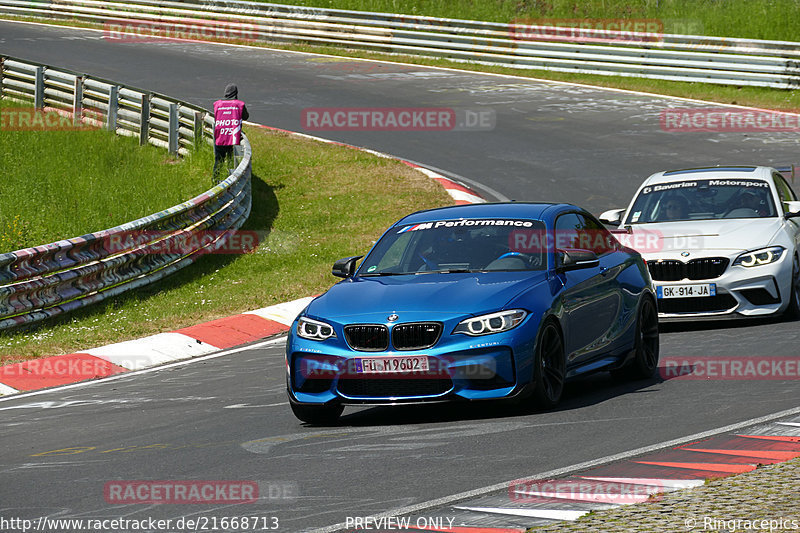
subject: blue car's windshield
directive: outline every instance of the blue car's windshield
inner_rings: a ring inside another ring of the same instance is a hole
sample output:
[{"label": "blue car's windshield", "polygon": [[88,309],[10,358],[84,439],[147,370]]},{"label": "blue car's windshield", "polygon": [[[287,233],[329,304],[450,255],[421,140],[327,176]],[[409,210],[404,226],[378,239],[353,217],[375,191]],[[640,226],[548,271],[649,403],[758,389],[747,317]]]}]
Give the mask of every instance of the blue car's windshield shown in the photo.
[{"label": "blue car's windshield", "polygon": [[393,228],[382,237],[362,264],[358,272],[360,276],[396,275],[441,272],[510,271],[543,270],[546,265],[546,252],[544,242],[544,224],[539,220],[491,219],[469,220],[462,219],[436,221]]},{"label": "blue car's windshield", "polygon": [[706,180],[680,181],[656,184],[645,187],[641,190],[628,214],[626,224],[640,224],[676,221],[772,217],[777,216],[770,187],[766,181],[751,179],[718,179]]}]

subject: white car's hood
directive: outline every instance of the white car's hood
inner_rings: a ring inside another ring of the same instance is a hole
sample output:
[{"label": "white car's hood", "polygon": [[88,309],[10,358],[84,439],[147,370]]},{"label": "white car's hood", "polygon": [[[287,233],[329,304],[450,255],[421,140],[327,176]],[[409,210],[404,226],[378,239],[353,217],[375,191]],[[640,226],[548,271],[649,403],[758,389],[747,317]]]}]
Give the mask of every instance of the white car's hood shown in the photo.
[{"label": "white car's hood", "polygon": [[624,244],[635,249],[641,253],[649,255],[660,252],[706,250],[746,251],[768,246],[782,225],[782,220],[779,216],[770,218],[762,218],[669,222],[632,225],[632,234],[616,234],[617,238]]}]

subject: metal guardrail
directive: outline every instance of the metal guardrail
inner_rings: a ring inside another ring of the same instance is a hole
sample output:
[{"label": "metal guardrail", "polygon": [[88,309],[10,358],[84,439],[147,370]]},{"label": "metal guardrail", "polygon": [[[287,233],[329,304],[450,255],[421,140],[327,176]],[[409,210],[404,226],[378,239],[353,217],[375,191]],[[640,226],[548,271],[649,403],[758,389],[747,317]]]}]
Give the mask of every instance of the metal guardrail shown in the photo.
[{"label": "metal guardrail", "polygon": [[459,61],[521,68],[724,84],[792,88],[800,87],[800,43],[790,42],[632,32],[625,32],[624,39],[611,30],[575,30],[575,41],[600,39],[603,43],[560,42],[546,37],[564,28],[514,23],[510,24],[304,7],[233,0],[173,1],[145,0],[109,1],[91,0],[0,0],[0,14],[34,17],[69,19],[102,24],[111,32],[124,31],[193,36],[224,33],[228,39],[274,42],[302,42],[376,50],[384,52],[441,57]]},{"label": "metal guardrail", "polygon": [[[193,262],[199,257],[221,247],[249,216],[251,205],[251,146],[243,136],[241,161],[228,178],[196,197],[160,212],[110,229],[37,247],[0,254],[0,330],[34,322],[80,308],[160,279]],[[81,121],[103,126],[119,134],[139,136],[140,142],[164,147],[177,154],[210,136],[214,118],[207,111],[161,95],[123,86],[98,78],[0,55],[0,97],[33,101],[36,107],[71,115],[75,122]]]}]

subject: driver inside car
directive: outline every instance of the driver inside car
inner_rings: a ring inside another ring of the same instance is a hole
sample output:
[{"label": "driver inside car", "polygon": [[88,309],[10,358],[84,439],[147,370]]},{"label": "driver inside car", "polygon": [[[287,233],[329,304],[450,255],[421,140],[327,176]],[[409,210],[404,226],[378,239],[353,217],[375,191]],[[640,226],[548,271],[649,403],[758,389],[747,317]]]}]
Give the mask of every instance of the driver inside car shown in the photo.
[{"label": "driver inside car", "polygon": [[688,201],[682,196],[676,195],[668,198],[664,203],[659,219],[661,221],[685,220],[688,216]]},{"label": "driver inside car", "polygon": [[768,214],[759,197],[753,192],[746,191],[739,196],[737,208],[741,208],[753,210],[760,216],[767,216]]}]

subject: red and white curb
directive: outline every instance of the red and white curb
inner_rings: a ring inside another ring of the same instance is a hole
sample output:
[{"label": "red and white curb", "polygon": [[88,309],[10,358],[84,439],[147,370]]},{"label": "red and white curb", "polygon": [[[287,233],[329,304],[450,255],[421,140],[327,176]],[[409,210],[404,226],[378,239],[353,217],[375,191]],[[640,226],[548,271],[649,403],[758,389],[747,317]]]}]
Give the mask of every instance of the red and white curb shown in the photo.
[{"label": "red and white curb", "polygon": [[5,395],[63,385],[151,367],[204,355],[251,342],[286,331],[296,317],[313,298],[308,297],[169,332],[82,351],[78,353],[42,358],[0,367],[0,395]]},{"label": "red and white curb", "polygon": [[391,159],[402,163],[422,173],[440,183],[446,191],[454,200],[457,205],[462,205],[480,203],[485,203],[486,200],[467,187],[456,182],[438,173],[404,159],[388,154],[370,149],[347,144],[332,140],[292,131],[249,122],[244,124],[260,128],[283,133],[293,137],[301,138],[344,147],[361,151],[386,159]]},{"label": "red and white curb", "polygon": [[[0,367],[0,396],[52,387],[134,371],[205,355],[258,340],[286,331],[296,317],[313,298],[308,297],[177,330],[64,355],[42,358]],[[415,169],[440,183],[457,204],[485,203],[485,200],[466,187],[424,167],[391,155],[322,138],[248,122],[253,126],[284,133],[294,137],[303,138],[363,151],[382,158],[397,160]]]},{"label": "red and white curb", "polygon": [[[800,417],[792,420],[747,427],[741,432],[722,434],[661,450],[620,462],[595,467],[563,478],[553,479],[522,479],[509,482],[507,493],[481,496],[434,512],[433,517],[447,517],[453,527],[447,530],[468,533],[525,533],[529,528],[559,521],[573,521],[593,511],[656,500],[660,494],[699,487],[709,479],[726,477],[751,471],[761,466],[784,462],[800,457]],[[413,527],[413,533],[445,530]]]}]

